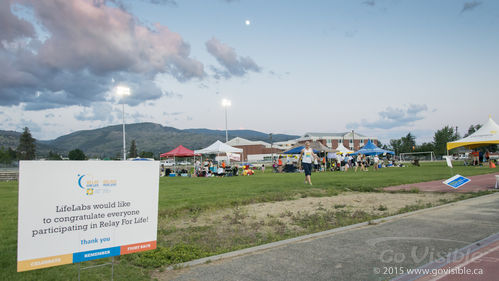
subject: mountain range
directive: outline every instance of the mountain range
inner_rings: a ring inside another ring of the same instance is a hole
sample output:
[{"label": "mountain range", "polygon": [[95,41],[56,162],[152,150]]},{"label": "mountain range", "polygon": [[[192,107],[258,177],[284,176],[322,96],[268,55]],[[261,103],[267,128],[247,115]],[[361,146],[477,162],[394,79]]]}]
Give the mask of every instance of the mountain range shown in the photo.
[{"label": "mountain range", "polygon": [[[138,152],[145,151],[154,153],[154,155],[169,151],[181,144],[186,147],[193,150],[205,147],[218,140],[225,141],[225,130],[195,129],[180,129],[164,126],[155,123],[147,122],[126,125],[126,136],[127,152],[128,152],[131,141],[135,140]],[[114,125],[96,129],[77,131],[57,138],[52,140],[37,140],[37,157],[44,157],[51,151],[64,155],[74,149],[80,149],[90,158],[109,158],[118,157],[122,152],[122,125]],[[269,134],[251,130],[228,130],[229,139],[239,137],[251,140],[257,140],[270,142]],[[0,146],[5,148],[10,147],[14,149],[17,147],[21,133],[12,131],[4,131],[0,130]],[[272,138],[274,142],[285,141],[299,137],[295,135],[277,134],[273,134]]]}]

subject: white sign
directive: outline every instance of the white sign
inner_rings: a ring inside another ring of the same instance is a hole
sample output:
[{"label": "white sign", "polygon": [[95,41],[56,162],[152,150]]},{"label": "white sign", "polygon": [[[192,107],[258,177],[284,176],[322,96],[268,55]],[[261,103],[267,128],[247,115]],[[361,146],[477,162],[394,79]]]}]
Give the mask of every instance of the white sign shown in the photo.
[{"label": "white sign", "polygon": [[21,161],[19,171],[18,258],[18,272],[72,263],[154,249],[156,248],[159,178],[159,162],[155,161]]},{"label": "white sign", "polygon": [[241,157],[240,154],[234,153],[227,153],[228,159],[230,160],[237,161],[241,161]]},{"label": "white sign", "polygon": [[444,156],[442,157],[446,159],[447,166],[451,168],[453,168],[451,160],[452,160],[452,156]]}]

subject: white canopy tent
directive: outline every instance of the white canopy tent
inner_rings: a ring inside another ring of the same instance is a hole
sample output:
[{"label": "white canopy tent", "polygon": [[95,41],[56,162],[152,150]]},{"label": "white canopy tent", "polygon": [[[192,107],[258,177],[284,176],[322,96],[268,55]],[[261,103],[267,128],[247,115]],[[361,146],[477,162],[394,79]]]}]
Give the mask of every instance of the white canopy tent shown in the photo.
[{"label": "white canopy tent", "polygon": [[221,142],[221,141],[217,140],[216,142],[209,146],[203,149],[197,150],[194,151],[195,154],[211,154],[230,153],[242,153],[243,149],[236,148]]},{"label": "white canopy tent", "polygon": [[340,153],[345,154],[349,154],[354,152],[354,151],[347,148],[342,144],[344,143],[339,143],[338,147],[335,149],[338,150],[337,154]]},{"label": "white canopy tent", "polygon": [[225,153],[227,156],[227,162],[231,162],[230,161],[229,155],[233,153],[242,153],[243,149],[236,148],[226,144],[218,140],[216,142],[209,146],[203,149],[197,150],[194,151],[195,154],[215,154],[219,155],[221,153]]},{"label": "white canopy tent", "polygon": [[481,128],[469,136],[459,140],[452,142],[447,142],[447,150],[459,147],[466,147],[470,149],[482,146],[494,144],[499,144],[499,127],[490,117],[488,122],[484,124]]}]

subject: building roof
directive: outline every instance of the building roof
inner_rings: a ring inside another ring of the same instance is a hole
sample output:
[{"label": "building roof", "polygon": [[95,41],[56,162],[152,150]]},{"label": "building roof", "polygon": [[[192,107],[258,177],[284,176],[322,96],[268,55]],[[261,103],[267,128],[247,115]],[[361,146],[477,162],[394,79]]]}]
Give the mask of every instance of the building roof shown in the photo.
[{"label": "building roof", "polygon": [[240,137],[236,137],[228,141],[227,144],[233,146],[238,146],[257,145],[262,145],[266,147],[270,147],[270,144],[266,142],[262,141],[253,141],[245,139]]},{"label": "building roof", "polygon": [[[349,130],[348,132],[334,133],[330,133],[312,132],[308,132],[301,138],[312,137],[320,138],[329,137],[343,137],[346,135],[351,133]],[[362,135],[356,132],[355,131],[355,136],[358,137],[367,137],[364,135]]]}]

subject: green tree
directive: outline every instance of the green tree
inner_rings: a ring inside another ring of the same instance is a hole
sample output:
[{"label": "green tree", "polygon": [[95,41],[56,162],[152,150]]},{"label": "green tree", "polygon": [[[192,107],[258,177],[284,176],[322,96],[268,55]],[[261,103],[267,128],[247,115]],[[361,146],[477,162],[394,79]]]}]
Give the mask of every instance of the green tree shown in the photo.
[{"label": "green tree", "polygon": [[25,127],[23,132],[20,137],[19,142],[19,144],[17,148],[17,158],[20,160],[34,160],[36,156],[35,153],[36,153],[36,149],[35,140],[32,136],[28,128],[29,127]]},{"label": "green tree", "polygon": [[401,153],[402,143],[401,139],[394,139],[390,140],[390,146],[391,148],[397,155]]},{"label": "green tree", "polygon": [[62,158],[59,154],[55,153],[51,150],[50,150],[47,157],[48,160],[62,160]]},{"label": "green tree", "polygon": [[154,154],[155,153],[151,152],[142,151],[139,155],[139,157],[144,158],[154,158]]},{"label": "green tree", "polygon": [[472,134],[481,128],[482,125],[478,124],[476,125],[471,125],[468,130],[466,134],[463,136],[466,137]]},{"label": "green tree", "polygon": [[69,160],[86,160],[86,157],[83,151],[79,149],[73,149],[75,150],[71,150],[68,155]]},{"label": "green tree", "polygon": [[137,151],[136,144],[135,140],[132,140],[131,143],[128,157],[131,158],[136,158],[138,156]]},{"label": "green tree", "polygon": [[0,163],[7,165],[9,165],[12,161],[13,159],[9,153],[9,151],[4,149],[3,145],[0,149]]},{"label": "green tree", "polygon": [[409,152],[413,152],[415,149],[416,144],[415,140],[416,138],[409,132],[406,136],[401,138],[401,145],[400,152],[405,153]]},{"label": "green tree", "polygon": [[460,138],[460,137],[457,131],[457,126],[456,128],[448,126],[445,126],[445,127],[435,132],[435,134],[433,139],[434,151],[436,155],[446,155],[447,153],[446,145],[448,141],[449,142],[454,141]]},{"label": "green tree", "polygon": [[426,142],[420,145],[416,146],[416,152],[425,152],[434,151],[435,147],[434,147],[433,143],[429,142]]},{"label": "green tree", "polygon": [[8,155],[9,155],[11,160],[12,160],[16,159],[17,155],[16,151],[14,150],[10,147],[9,147],[7,151]]}]

